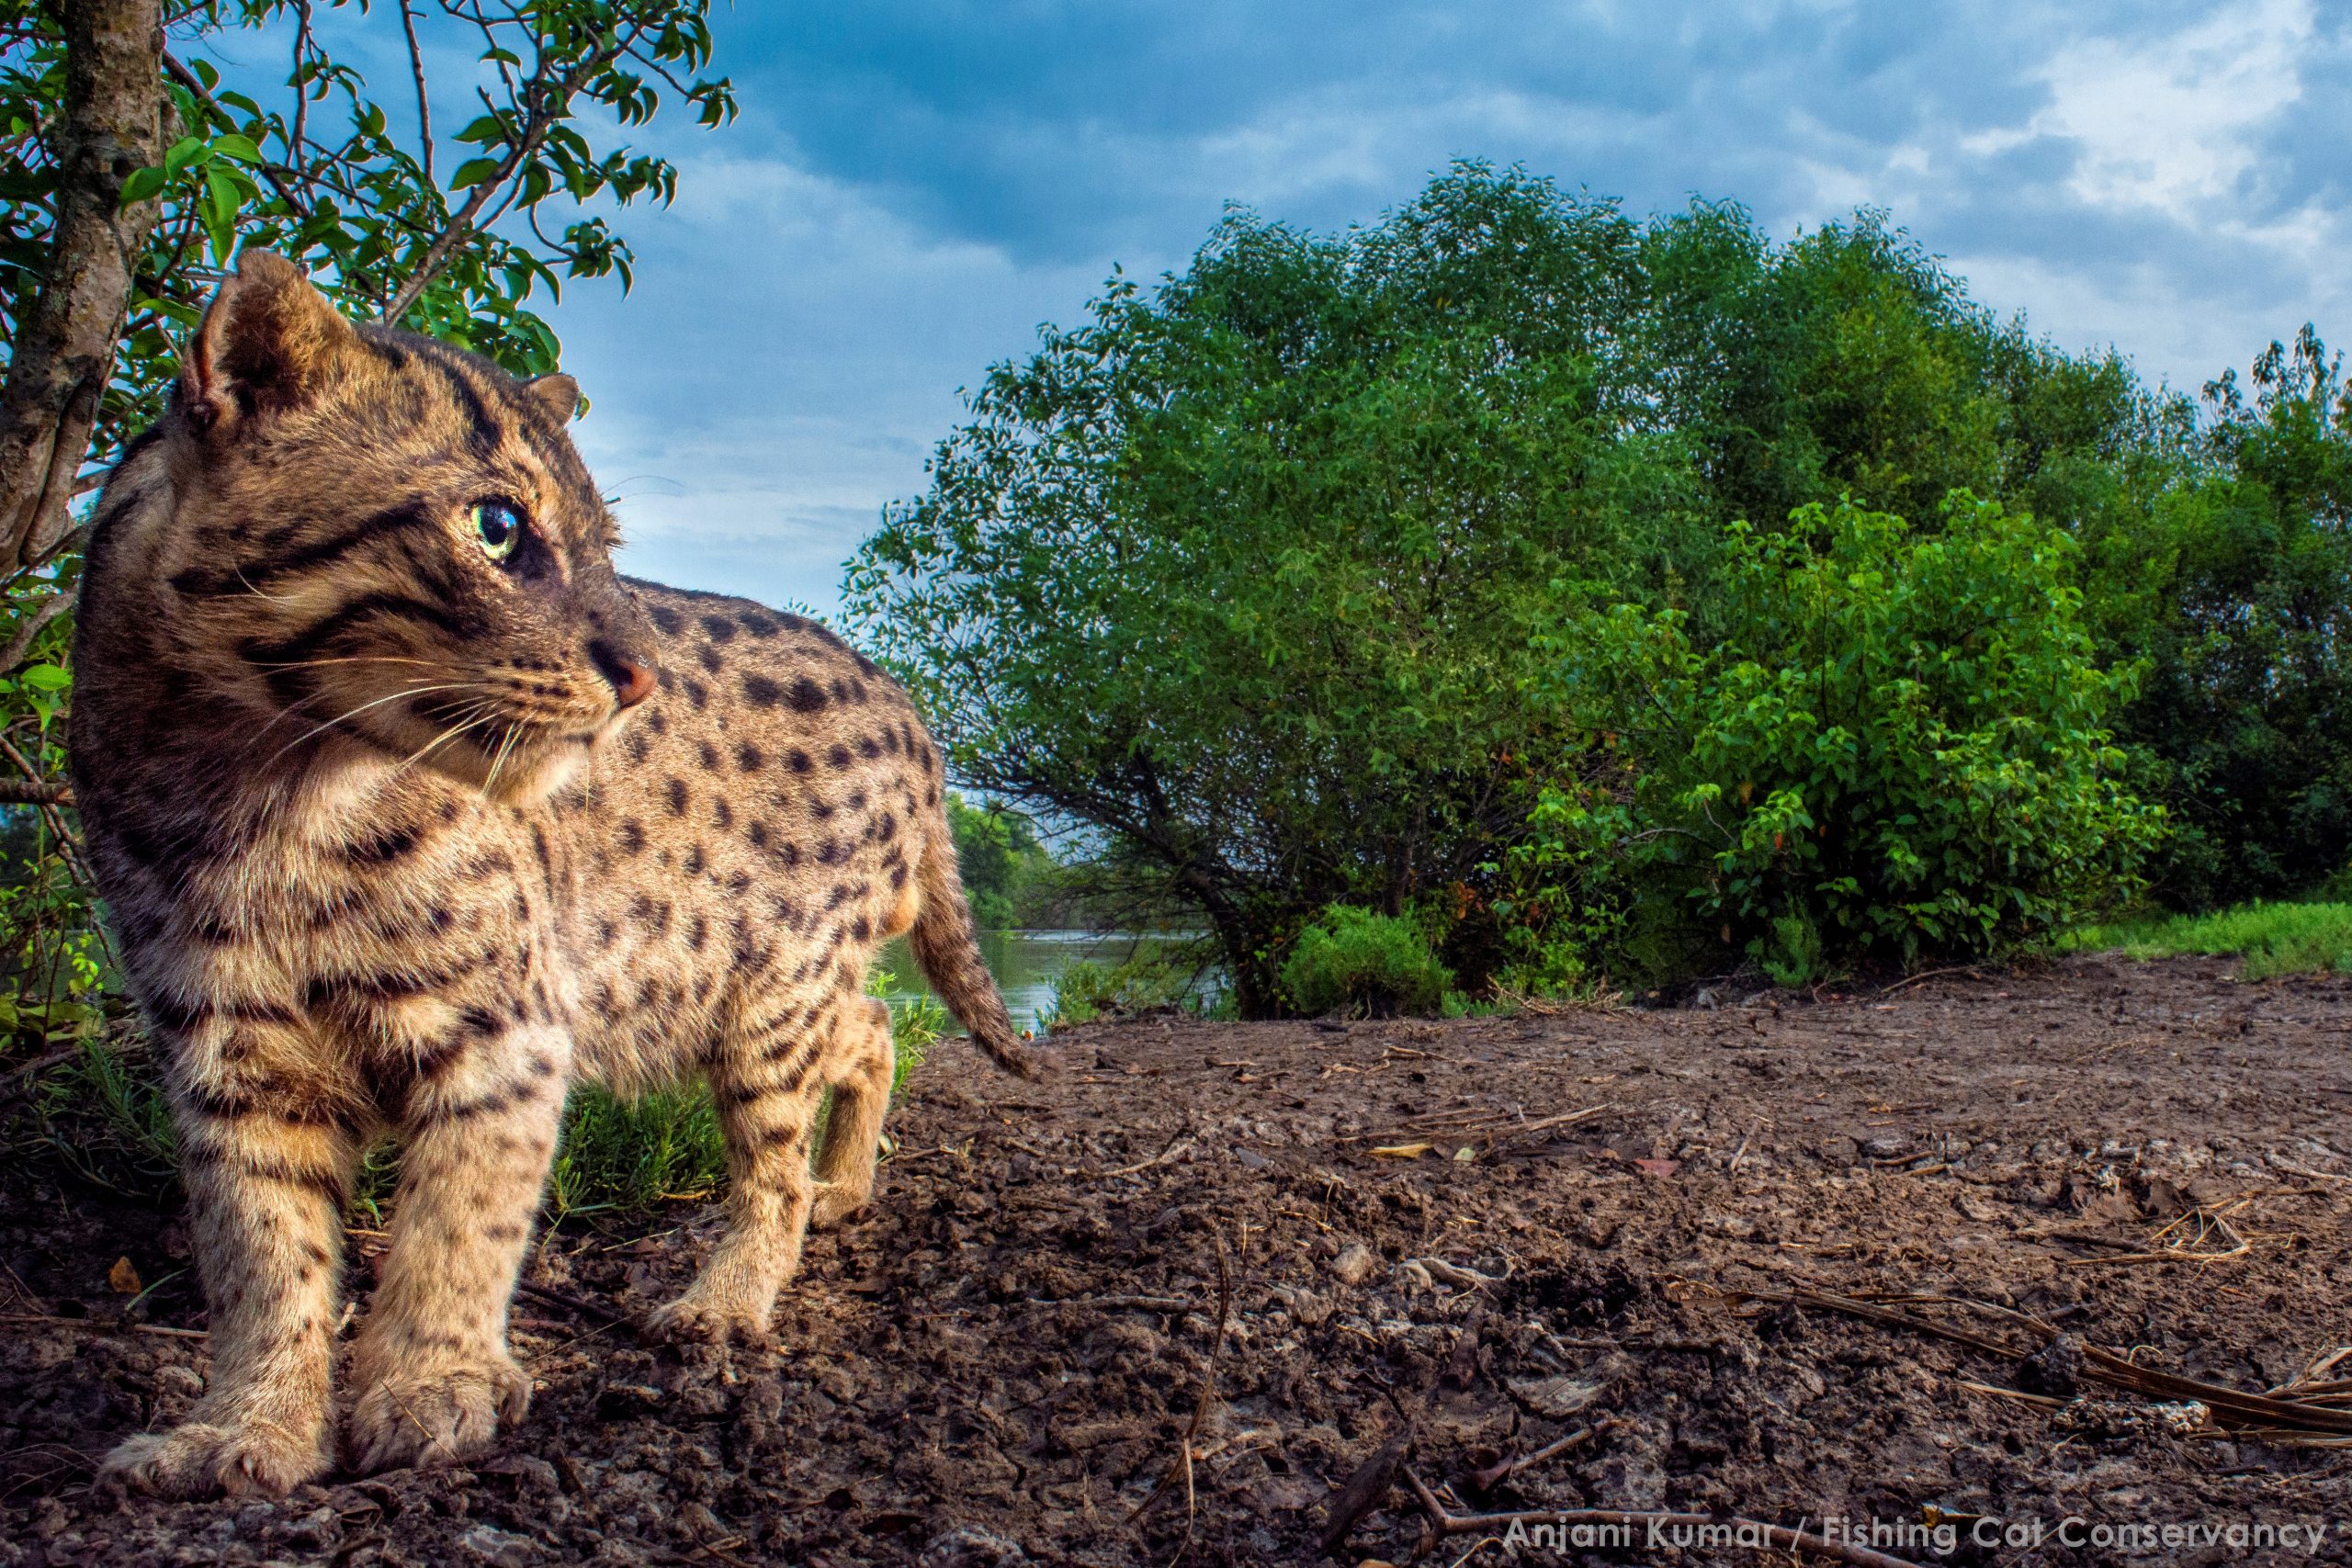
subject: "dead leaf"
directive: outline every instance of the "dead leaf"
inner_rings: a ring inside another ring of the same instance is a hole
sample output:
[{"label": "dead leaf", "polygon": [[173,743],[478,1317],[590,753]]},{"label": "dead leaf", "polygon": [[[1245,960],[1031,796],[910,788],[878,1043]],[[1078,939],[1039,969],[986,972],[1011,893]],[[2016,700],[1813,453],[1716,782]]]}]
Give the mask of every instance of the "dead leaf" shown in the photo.
[{"label": "dead leaf", "polygon": [[1550,1419],[1566,1419],[1589,1407],[1606,1393],[1610,1385],[1608,1381],[1592,1382],[1563,1375],[1541,1380],[1511,1380],[1509,1384],[1511,1395],[1523,1405]]},{"label": "dead leaf", "polygon": [[1434,1145],[1426,1142],[1414,1143],[1373,1147],[1369,1152],[1371,1156],[1409,1159],[1417,1158],[1432,1151]]},{"label": "dead leaf", "polygon": [[126,1255],[119,1258],[109,1269],[107,1278],[109,1285],[116,1292],[130,1295],[139,1295],[143,1288],[140,1276],[131,1261]]},{"label": "dead leaf", "polygon": [[1680,1161],[1673,1159],[1644,1158],[1631,1162],[1646,1175],[1661,1178],[1670,1178],[1679,1171]]}]

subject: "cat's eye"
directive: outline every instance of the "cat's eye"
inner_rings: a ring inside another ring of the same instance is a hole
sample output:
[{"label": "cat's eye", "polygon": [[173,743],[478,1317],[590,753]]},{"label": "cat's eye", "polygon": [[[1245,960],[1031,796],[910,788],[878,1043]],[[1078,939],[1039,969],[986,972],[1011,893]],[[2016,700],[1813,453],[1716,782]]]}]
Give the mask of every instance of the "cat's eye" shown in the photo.
[{"label": "cat's eye", "polygon": [[523,538],[526,525],[521,512],[510,503],[498,501],[481,501],[472,504],[469,513],[479,544],[490,560],[503,563],[512,557]]}]

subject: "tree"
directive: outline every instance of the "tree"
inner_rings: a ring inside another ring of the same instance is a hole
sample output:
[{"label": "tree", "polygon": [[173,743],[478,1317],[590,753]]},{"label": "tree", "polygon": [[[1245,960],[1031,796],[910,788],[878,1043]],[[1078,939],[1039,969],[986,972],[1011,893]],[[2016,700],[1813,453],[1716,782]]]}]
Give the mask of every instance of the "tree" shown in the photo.
[{"label": "tree", "polygon": [[1374,229],[1329,240],[1235,214],[1182,276],[1150,292],[1116,281],[1084,328],[1053,333],[1029,365],[999,367],[974,400],[975,420],[941,446],[928,496],[891,508],[850,570],[851,615],[915,686],[967,783],[1094,829],[1213,927],[1247,1014],[1275,1008],[1281,944],[1324,905],[1350,901],[1395,912],[1414,897],[1468,883],[1521,812],[1513,794],[1526,758],[1552,749],[1513,694],[1555,579],[1638,580],[1659,570],[1653,535],[1674,498],[1647,494],[1638,443],[1603,439],[1624,423],[1613,329],[1630,307],[1638,230],[1609,203],[1582,201],[1520,175],[1467,170]]},{"label": "tree", "polygon": [[1276,1008],[1283,946],[1326,906],[1439,910],[1445,962],[1474,989],[1510,957],[1511,860],[1544,790],[1608,771],[1589,739],[1523,697],[1546,670],[1533,644],[1596,604],[1685,608],[1705,639],[1731,522],[1774,533],[1806,503],[1921,506],[1928,528],[1949,487],[2004,497],[2131,437],[2134,383],[2115,361],[2076,362],[1993,321],[1905,238],[1871,215],[1774,247],[1736,207],[1704,205],[1647,223],[1520,172],[1461,164],[1375,226],[1319,237],[1237,211],[1182,274],[1148,289],[1116,277],[1079,329],[1047,331],[1034,358],[993,369],[934,459],[928,493],[891,507],[849,569],[851,615],[926,701],[962,778],[1052,821],[1089,827],[1112,864],[1146,874],[1215,929],[1246,1013]]},{"label": "tree", "polygon": [[2109,719],[2137,684],[2138,668],[2100,669],[2074,578],[2076,545],[2066,532],[1959,492],[1932,533],[1851,505],[1803,507],[1780,533],[1730,529],[1712,638],[1695,642],[1687,612],[1618,605],[1576,616],[1543,643],[1554,662],[1529,694],[1588,732],[1605,732],[1623,768],[1596,787],[1546,790],[1527,859],[1580,869],[1598,862],[1637,879],[1637,897],[1672,899],[1785,985],[1806,983],[1871,959],[1908,964],[1926,954],[1986,954],[2059,930],[2129,893],[2163,817],[2126,788]]},{"label": "tree", "polygon": [[[388,111],[355,69],[327,53],[312,0],[0,0],[0,189],[7,196],[0,246],[0,315],[11,349],[0,406],[0,579],[42,563],[67,537],[69,503],[127,436],[154,419],[176,359],[175,334],[193,326],[220,269],[241,243],[268,246],[306,265],[348,314],[401,323],[485,352],[523,375],[553,368],[557,339],[526,303],[540,285],[555,295],[560,277],[628,276],[629,250],[600,216],[577,216],[550,234],[548,213],[597,199],[671,198],[676,173],[661,158],[591,143],[582,115],[641,125],[673,95],[713,125],[734,113],[729,82],[693,76],[711,60],[707,0],[542,0],[489,7],[469,0],[399,0],[413,105]],[[450,135],[435,137],[427,46],[469,43],[480,63],[463,96],[480,107]],[[209,47],[234,30],[284,44],[288,69],[275,84],[209,58]],[[363,9],[357,0],[329,0],[323,10]]]},{"label": "tree", "polygon": [[2290,346],[2274,343],[2253,362],[2251,398],[2232,372],[2205,387],[2206,423],[2177,435],[2181,472],[2138,520],[2126,518],[2094,534],[2090,598],[2118,658],[2145,659],[2151,670],[2141,699],[2123,714],[2118,731],[2145,756],[2150,783],[2176,817],[2175,841],[2154,871],[2165,901],[2187,908],[2298,894],[2342,870],[2352,854],[2352,402],[2335,357],[2307,325]]}]

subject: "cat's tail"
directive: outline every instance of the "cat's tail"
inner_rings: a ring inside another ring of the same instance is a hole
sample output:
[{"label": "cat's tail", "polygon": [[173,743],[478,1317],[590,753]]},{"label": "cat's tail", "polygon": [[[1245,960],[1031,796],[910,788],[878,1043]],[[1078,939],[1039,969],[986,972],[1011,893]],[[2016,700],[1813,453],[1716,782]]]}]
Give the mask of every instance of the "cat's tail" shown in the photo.
[{"label": "cat's tail", "polygon": [[920,905],[908,936],[912,953],[927,982],[979,1046],[1000,1067],[1028,1079],[1041,1074],[1035,1056],[1022,1045],[996,983],[981,954],[971,913],[961,882],[953,839],[944,816],[933,819],[915,868]]}]

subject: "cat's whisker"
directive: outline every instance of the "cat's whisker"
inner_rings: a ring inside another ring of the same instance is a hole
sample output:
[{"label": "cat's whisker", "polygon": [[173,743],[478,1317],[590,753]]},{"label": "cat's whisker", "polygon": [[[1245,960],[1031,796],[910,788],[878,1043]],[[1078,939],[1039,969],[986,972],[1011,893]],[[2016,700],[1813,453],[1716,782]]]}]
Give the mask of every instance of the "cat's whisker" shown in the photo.
[{"label": "cat's whisker", "polygon": [[290,596],[274,596],[265,592],[246,577],[243,565],[236,569],[237,580],[246,588],[249,592],[269,604],[279,605],[288,605],[296,603]]},{"label": "cat's whisker", "polygon": [[481,787],[484,799],[490,798],[497,778],[508,756],[522,734],[522,728],[518,725],[510,725],[506,738],[502,744]]},{"label": "cat's whisker", "polygon": [[493,720],[496,716],[495,704],[483,702],[466,711],[460,720],[437,735],[416,751],[413,753],[393,770],[396,775],[424,760],[428,754],[441,746],[456,739],[469,730]]},{"label": "cat's whisker", "polygon": [[272,764],[289,750],[360,714],[383,705],[435,691],[467,689],[470,682],[432,683],[399,691],[360,705],[319,725],[282,748],[268,760]]},{"label": "cat's whisker", "polygon": [[256,662],[255,667],[275,670],[290,670],[355,663],[396,663],[419,665],[435,669],[446,669],[447,660],[433,660],[403,656],[359,655],[273,662]]}]

